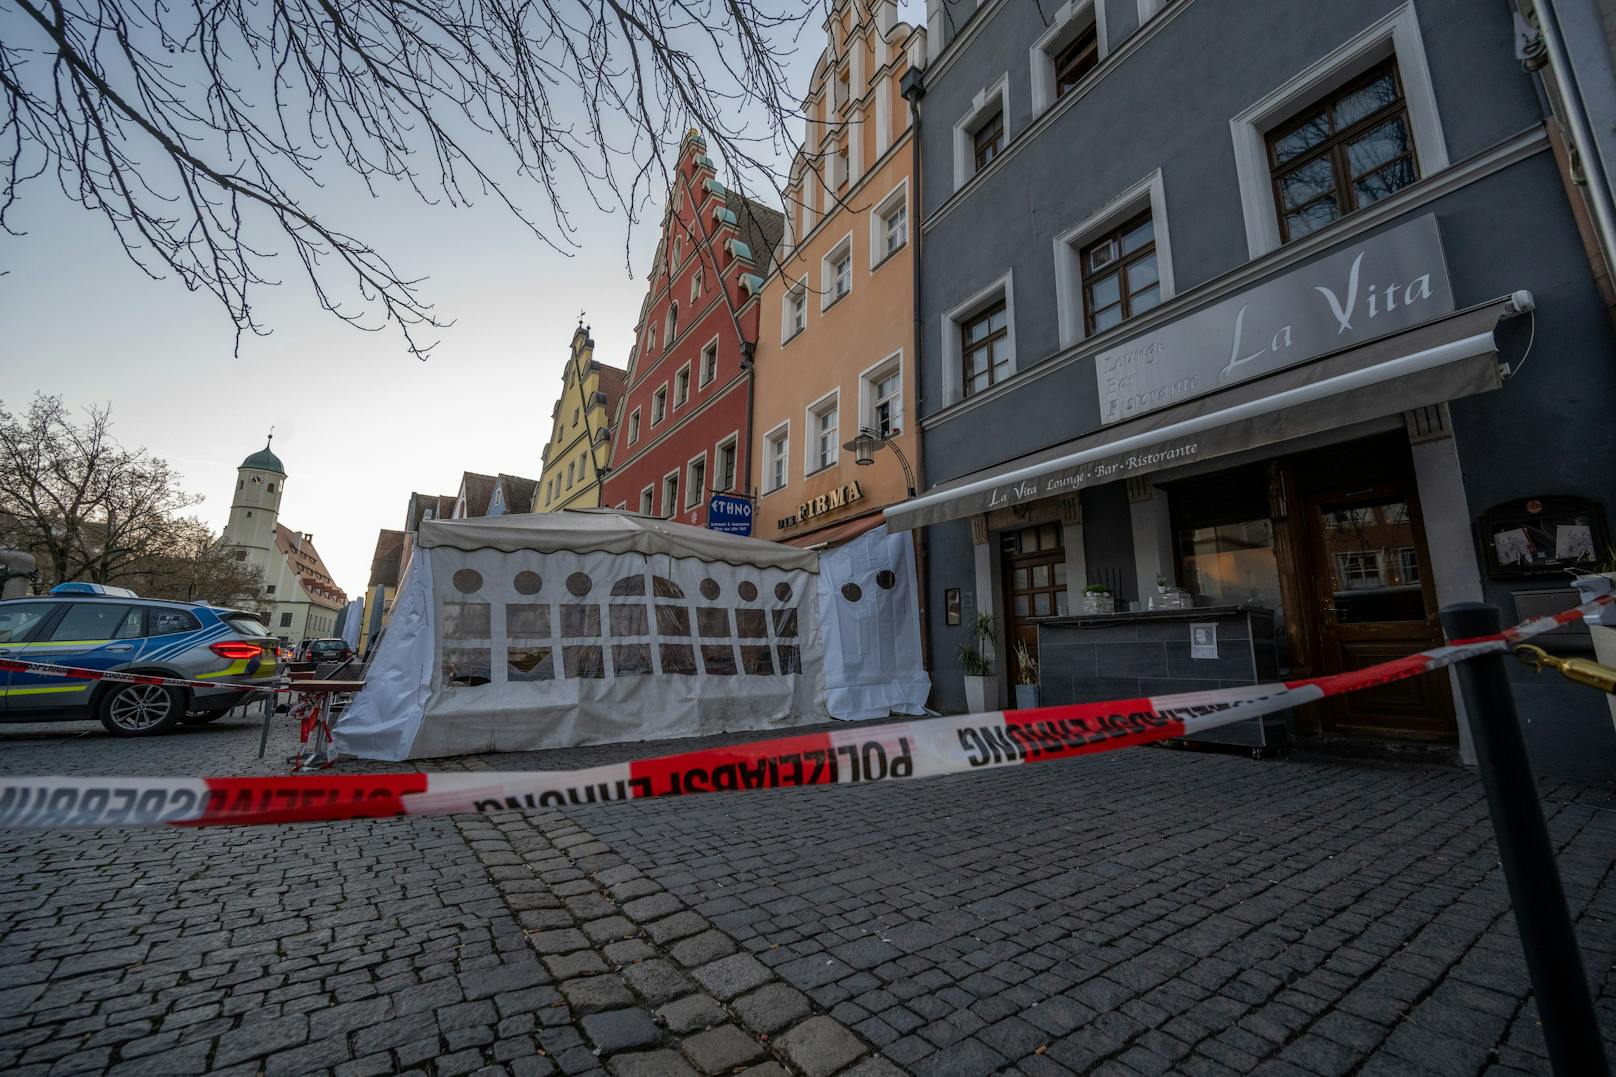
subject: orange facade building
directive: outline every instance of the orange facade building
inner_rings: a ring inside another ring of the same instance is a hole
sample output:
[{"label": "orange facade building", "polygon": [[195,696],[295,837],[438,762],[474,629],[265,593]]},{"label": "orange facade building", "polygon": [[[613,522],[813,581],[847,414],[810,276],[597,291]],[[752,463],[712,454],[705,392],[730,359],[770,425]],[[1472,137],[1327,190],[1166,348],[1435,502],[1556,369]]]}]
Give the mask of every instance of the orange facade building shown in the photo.
[{"label": "orange facade building", "polygon": [[[925,31],[897,20],[895,0],[839,0],[826,23],[827,41],[802,108],[807,118],[804,145],[793,164],[786,193],[786,231],[762,287],[755,376],[752,470],[759,493],[753,535],[808,547],[838,544],[878,524],[882,507],[905,499],[911,484],[899,457],[918,470],[920,442],[913,420],[915,383],[912,147],[909,108],[899,89],[905,73],[925,60]],[[864,429],[885,440],[869,444],[871,463],[861,467],[845,448]]]}]

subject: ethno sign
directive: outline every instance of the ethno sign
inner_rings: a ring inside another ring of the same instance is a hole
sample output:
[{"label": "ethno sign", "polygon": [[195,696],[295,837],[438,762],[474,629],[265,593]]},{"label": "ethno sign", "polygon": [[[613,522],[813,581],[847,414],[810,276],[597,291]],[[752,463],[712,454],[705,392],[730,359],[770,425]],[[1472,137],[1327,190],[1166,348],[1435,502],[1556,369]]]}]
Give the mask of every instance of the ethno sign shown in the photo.
[{"label": "ethno sign", "polygon": [[1426,215],[1190,314],[1096,356],[1101,422],[1108,425],[1417,325],[1455,309],[1434,216]]},{"label": "ethno sign", "polygon": [[838,487],[828,493],[808,500],[800,505],[795,515],[781,519],[777,522],[777,527],[782,530],[796,525],[818,516],[846,507],[862,500],[864,496],[860,484],[855,482]]}]

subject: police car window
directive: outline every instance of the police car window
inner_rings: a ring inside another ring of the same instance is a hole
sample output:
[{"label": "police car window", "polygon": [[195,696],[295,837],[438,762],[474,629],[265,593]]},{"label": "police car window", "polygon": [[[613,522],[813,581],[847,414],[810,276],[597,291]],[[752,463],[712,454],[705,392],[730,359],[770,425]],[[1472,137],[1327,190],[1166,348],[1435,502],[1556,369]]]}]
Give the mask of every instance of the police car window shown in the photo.
[{"label": "police car window", "polygon": [[139,607],[120,604],[99,602],[80,602],[71,606],[51,634],[50,641],[99,641],[134,638],[141,636],[141,611]]},{"label": "police car window", "polygon": [[154,636],[182,633],[199,629],[201,625],[192,614],[183,610],[154,608],[150,612],[152,626],[150,634]]},{"label": "police car window", "polygon": [[54,605],[48,603],[0,604],[0,643],[23,642],[35,627],[53,611]]}]

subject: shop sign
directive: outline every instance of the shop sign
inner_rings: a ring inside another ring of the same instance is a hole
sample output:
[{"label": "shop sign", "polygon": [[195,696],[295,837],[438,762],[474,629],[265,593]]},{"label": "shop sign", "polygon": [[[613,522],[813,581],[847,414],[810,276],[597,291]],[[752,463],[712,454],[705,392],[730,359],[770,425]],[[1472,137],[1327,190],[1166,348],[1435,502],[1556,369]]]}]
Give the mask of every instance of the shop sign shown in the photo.
[{"label": "shop sign", "polygon": [[778,520],[777,527],[782,530],[798,525],[816,517],[838,510],[862,500],[864,496],[860,484],[855,482],[838,487],[828,493],[808,500],[800,505],[795,515]]},{"label": "shop sign", "polygon": [[710,498],[707,515],[707,528],[723,533],[747,536],[752,535],[753,505],[748,498],[734,495],[715,493]]},{"label": "shop sign", "polygon": [[1102,425],[1116,423],[1429,321],[1455,310],[1435,217],[1427,214],[1169,323],[1095,356]]}]

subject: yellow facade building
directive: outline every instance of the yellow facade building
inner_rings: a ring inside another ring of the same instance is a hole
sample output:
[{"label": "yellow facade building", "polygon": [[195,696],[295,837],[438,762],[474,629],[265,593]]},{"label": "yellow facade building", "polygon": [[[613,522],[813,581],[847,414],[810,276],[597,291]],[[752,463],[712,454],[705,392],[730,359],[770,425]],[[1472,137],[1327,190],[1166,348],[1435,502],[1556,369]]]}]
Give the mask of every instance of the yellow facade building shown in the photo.
[{"label": "yellow facade building", "polygon": [[[611,425],[626,383],[626,371],[593,360],[594,343],[586,326],[579,325],[572,338],[568,362],[564,370],[562,390],[552,410],[552,435],[543,452],[543,469],[530,511],[544,512],[599,507],[602,482],[610,459]],[[510,511],[526,511],[512,507]]]},{"label": "yellow facade building", "polygon": [[[786,192],[787,228],[763,286],[756,360],[752,474],[759,477],[753,535],[808,547],[839,544],[880,522],[880,508],[905,498],[919,464],[919,435],[913,418],[915,390],[912,143],[908,107],[899,87],[907,71],[925,61],[925,31],[897,20],[896,0],[838,0],[826,21],[827,42],[802,107],[807,118],[804,145],[795,158]],[[865,467],[844,446],[867,430],[878,438],[864,442]]]}]

